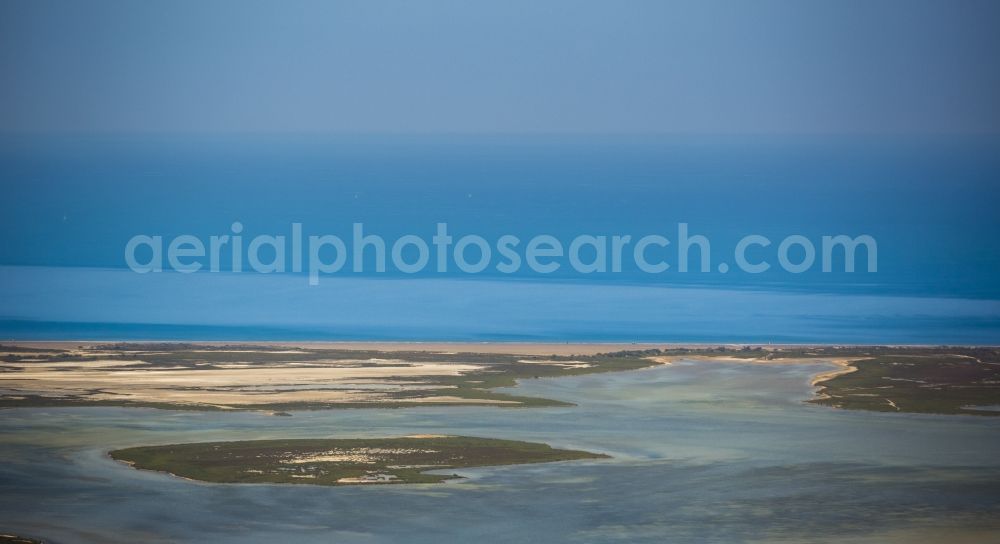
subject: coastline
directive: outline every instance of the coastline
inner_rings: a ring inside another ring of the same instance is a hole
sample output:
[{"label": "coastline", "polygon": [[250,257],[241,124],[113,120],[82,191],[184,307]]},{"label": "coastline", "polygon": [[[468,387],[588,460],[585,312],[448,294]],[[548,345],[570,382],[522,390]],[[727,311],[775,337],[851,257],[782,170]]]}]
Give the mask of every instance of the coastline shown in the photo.
[{"label": "coastline", "polygon": [[[942,347],[937,344],[916,344],[824,343],[778,343],[698,342],[589,342],[576,340],[563,342],[499,341],[392,341],[370,340],[346,341],[217,340],[213,341],[176,339],[172,340],[142,339],[96,340],[28,340],[4,339],[0,344],[40,349],[70,349],[82,346],[91,346],[120,344],[186,344],[211,347],[234,346],[284,347],[310,349],[337,349],[362,351],[366,350],[392,352],[483,353],[521,355],[593,355],[613,352],[654,349],[668,350],[677,349],[703,349],[719,347],[735,350],[745,347],[773,350],[823,348],[852,348],[875,347],[900,348],[929,348]],[[972,344],[951,344],[947,347],[990,348],[999,346]],[[745,358],[733,357],[721,354],[710,358],[716,360],[731,358],[735,362],[747,362]],[[707,357],[704,355],[693,355],[689,358]]]},{"label": "coastline", "polygon": [[833,370],[814,375],[810,381],[810,386],[816,387],[827,381],[831,380],[839,376],[849,374],[858,371],[858,367],[852,364],[860,359],[838,359],[826,361],[839,367]]},{"label": "coastline", "polygon": [[[1000,349],[952,346],[798,345],[541,342],[221,342],[119,342],[48,341],[0,344],[6,366],[1,381],[8,393],[0,397],[0,407],[100,404],[200,410],[261,410],[272,412],[337,408],[401,408],[417,406],[463,406],[530,407],[566,405],[558,400],[518,396],[502,389],[525,379],[632,370],[686,361],[762,365],[824,364],[810,370],[807,382],[814,396],[806,401],[836,408],[957,414],[998,415],[976,407],[994,405],[1000,368]],[[924,387],[932,379],[935,387]]]},{"label": "coastline", "polygon": [[410,352],[467,353],[479,353],[525,355],[590,355],[627,350],[686,348],[701,348],[720,344],[621,343],[585,342],[470,342],[429,341],[425,342],[403,341],[282,341],[278,340],[256,341],[237,340],[233,341],[169,340],[125,340],[102,340],[0,341],[0,345],[9,345],[41,349],[69,349],[86,346],[110,345],[119,343],[128,344],[185,344],[215,347],[240,345],[245,346],[278,347],[313,349],[337,349],[357,351]]}]

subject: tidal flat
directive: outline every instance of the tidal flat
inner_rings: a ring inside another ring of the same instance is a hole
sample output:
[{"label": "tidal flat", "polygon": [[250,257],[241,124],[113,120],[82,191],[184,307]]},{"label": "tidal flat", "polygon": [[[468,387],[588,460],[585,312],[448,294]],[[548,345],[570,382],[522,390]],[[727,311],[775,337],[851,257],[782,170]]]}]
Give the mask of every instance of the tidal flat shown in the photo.
[{"label": "tidal flat", "polygon": [[446,406],[540,407],[565,405],[563,400],[515,394],[510,388],[525,380],[634,370],[668,364],[681,358],[761,364],[790,364],[826,361],[840,368],[814,376],[812,384],[820,387],[811,402],[845,409],[1000,416],[1000,349],[986,347],[916,346],[695,346],[598,344],[535,345],[473,344],[321,344],[129,343],[45,343],[0,346],[0,407],[55,406],[120,406],[194,410],[259,410],[285,416],[289,411],[338,408],[399,408],[435,405]]},{"label": "tidal flat", "polygon": [[638,369],[659,364],[648,357],[596,354],[580,356],[436,351],[398,351],[346,349],[327,346],[281,346],[169,343],[124,343],[42,347],[27,345],[0,346],[0,407],[100,405],[206,410],[260,410],[275,411],[334,408],[394,408],[433,405],[491,405],[505,407],[532,407],[561,405],[561,401],[495,392],[496,388],[514,386],[519,379],[563,376]]},{"label": "tidal flat", "polygon": [[[634,370],[525,380],[494,392],[558,400],[560,405],[512,410],[488,406],[422,406],[403,409],[297,410],[288,418],[250,410],[184,410],[113,406],[44,406],[9,408],[1,419],[0,524],[4,531],[50,542],[179,542],[264,543],[277,541],[371,543],[487,540],[493,542],[676,542],[884,543],[993,542],[1000,533],[999,421],[992,417],[839,409],[808,403],[817,390],[811,383],[816,375],[843,369],[826,358],[765,361],[761,355],[729,347],[714,353],[659,355],[670,362]],[[108,451],[160,445],[267,440],[376,439],[416,434],[482,437],[549,444],[552,448],[603,453],[610,459],[446,469],[441,475],[458,474],[464,478],[437,485],[296,485],[204,483],[133,468],[109,458]]]}]

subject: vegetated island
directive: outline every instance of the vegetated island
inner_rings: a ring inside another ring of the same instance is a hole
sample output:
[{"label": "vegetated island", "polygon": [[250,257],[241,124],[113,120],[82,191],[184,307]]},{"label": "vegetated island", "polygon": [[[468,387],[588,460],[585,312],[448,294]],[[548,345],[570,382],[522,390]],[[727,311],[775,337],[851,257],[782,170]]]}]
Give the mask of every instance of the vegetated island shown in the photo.
[{"label": "vegetated island", "polygon": [[436,435],[414,435],[400,438],[332,439],[297,439],[197,443],[127,448],[110,452],[110,457],[139,469],[159,471],[194,480],[215,483],[258,483],[337,485],[436,483],[462,477],[456,474],[430,474],[426,471],[604,458],[608,455],[572,450],[555,449],[546,444],[499,439]]}]

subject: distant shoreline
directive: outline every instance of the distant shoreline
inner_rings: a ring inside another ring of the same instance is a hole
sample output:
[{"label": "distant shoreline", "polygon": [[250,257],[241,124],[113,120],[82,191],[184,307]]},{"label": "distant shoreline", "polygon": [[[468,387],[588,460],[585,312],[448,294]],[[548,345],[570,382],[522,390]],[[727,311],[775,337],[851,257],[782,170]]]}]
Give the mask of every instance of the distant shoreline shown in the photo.
[{"label": "distant shoreline", "polygon": [[516,386],[520,380],[641,369],[683,360],[764,365],[827,362],[834,366],[815,374],[808,383],[817,390],[809,402],[839,408],[948,414],[999,415],[995,407],[1000,381],[1000,348],[945,346],[807,345],[477,342],[266,342],[250,343],[204,342],[98,342],[64,341],[0,345],[4,367],[0,382],[8,393],[0,396],[0,407],[100,404],[214,410],[264,410],[275,413],[310,409],[477,405],[504,407],[567,406],[563,400],[516,396],[502,389]]},{"label": "distant shoreline", "polygon": [[1000,345],[958,344],[921,344],[819,343],[791,343],[771,344],[728,342],[634,342],[596,342],[574,341],[561,342],[543,341],[539,342],[521,341],[394,341],[292,341],[270,340],[253,341],[241,340],[162,340],[156,339],[140,340],[132,339],[110,340],[67,340],[23,341],[11,339],[0,341],[0,345],[11,345],[38,348],[64,348],[85,345],[132,344],[184,344],[210,346],[233,346],[296,347],[321,349],[368,350],[391,352],[403,351],[464,352],[529,355],[588,355],[633,350],[660,349],[702,349],[723,346],[729,349],[745,347],[771,349],[846,347],[930,348],[943,347],[993,348]]}]

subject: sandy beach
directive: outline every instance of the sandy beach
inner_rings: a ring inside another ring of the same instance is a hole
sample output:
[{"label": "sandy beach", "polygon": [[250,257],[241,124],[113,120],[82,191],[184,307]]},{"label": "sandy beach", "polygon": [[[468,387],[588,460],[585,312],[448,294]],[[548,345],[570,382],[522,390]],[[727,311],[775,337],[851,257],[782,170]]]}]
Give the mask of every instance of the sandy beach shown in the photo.
[{"label": "sandy beach", "polygon": [[[139,344],[188,344],[212,347],[241,346],[281,347],[311,349],[369,350],[390,352],[415,351],[446,353],[486,353],[532,355],[588,355],[624,351],[638,351],[652,349],[704,349],[722,346],[734,350],[746,347],[774,350],[787,349],[819,348],[834,346],[849,346],[845,344],[764,344],[742,343],[736,344],[718,343],[574,342],[463,342],[433,341],[423,342],[401,341],[287,341],[211,341],[109,340],[23,341],[0,341],[1,344],[43,349],[71,349],[120,343]],[[908,344],[904,345],[887,345],[887,347],[934,347],[930,345]],[[727,359],[726,355],[720,355],[712,359]],[[730,358],[736,360],[745,362],[745,358]]]},{"label": "sandy beach", "polygon": [[[448,353],[488,353],[530,355],[589,355],[627,350],[666,349],[673,347],[704,347],[704,345],[689,344],[681,345],[661,343],[578,343],[482,342],[394,342],[390,341],[314,342],[277,342],[217,341],[213,342],[193,341],[167,342],[173,344],[185,343],[215,347],[236,345],[246,346],[281,347],[315,349],[369,350],[390,352],[417,351]],[[40,349],[68,349],[113,344],[117,341],[70,340],[72,341],[41,341],[33,342],[13,341],[0,343]],[[121,342],[139,344],[148,342],[139,340],[129,340]],[[151,340],[147,343],[161,343],[161,341]]]}]

